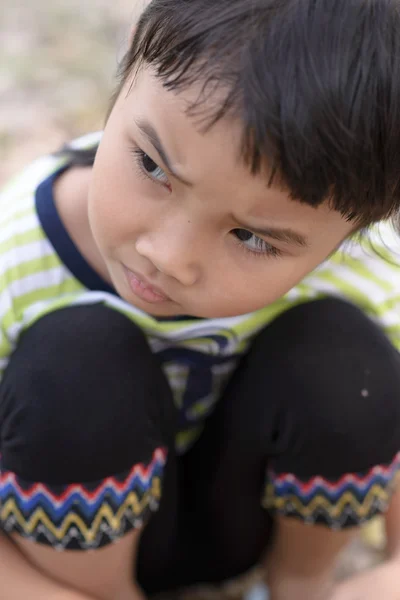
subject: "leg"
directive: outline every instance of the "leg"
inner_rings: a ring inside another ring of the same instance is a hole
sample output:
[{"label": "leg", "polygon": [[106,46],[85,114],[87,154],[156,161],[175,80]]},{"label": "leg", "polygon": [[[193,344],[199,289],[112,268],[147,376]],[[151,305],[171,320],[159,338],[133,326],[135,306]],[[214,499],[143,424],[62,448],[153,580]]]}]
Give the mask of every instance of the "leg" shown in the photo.
[{"label": "leg", "polygon": [[[331,573],[336,555],[348,537],[335,531],[360,524],[386,508],[393,478],[399,463],[397,455],[400,448],[400,365],[397,353],[380,330],[358,309],[337,299],[327,299],[297,307],[282,315],[259,336],[232,379],[203,436],[187,458],[188,465],[196,475],[193,485],[193,503],[197,511],[202,543],[198,553],[208,557],[208,579],[218,580],[236,575],[256,563],[271,542],[271,517],[280,522],[269,564],[280,565],[274,576],[275,588],[282,573],[294,570],[308,578],[303,558],[310,564],[310,558],[319,544],[325,551],[317,553],[321,562],[311,561],[320,572]],[[293,562],[282,564],[281,557]],[[309,528],[305,523],[322,525]],[[259,501],[263,495],[265,511]]]},{"label": "leg", "polygon": [[[24,334],[5,374],[0,390],[1,473],[0,484],[0,515],[3,528],[11,534],[23,550],[38,567],[61,582],[101,598],[123,598],[131,580],[132,564],[142,527],[150,518],[160,499],[162,480],[169,496],[176,492],[174,451],[175,413],[169,387],[141,332],[125,317],[101,305],[76,307],[61,310],[44,317]],[[174,538],[175,515],[170,513],[170,519],[164,521],[161,545]],[[174,498],[167,498],[169,511],[174,510]]]}]

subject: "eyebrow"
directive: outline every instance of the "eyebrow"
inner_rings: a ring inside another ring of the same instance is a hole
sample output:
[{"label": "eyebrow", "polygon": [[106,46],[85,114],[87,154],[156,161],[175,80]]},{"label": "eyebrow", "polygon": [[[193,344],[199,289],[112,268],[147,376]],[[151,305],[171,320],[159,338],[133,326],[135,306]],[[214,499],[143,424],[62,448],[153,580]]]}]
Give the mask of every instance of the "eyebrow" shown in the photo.
[{"label": "eyebrow", "polygon": [[249,230],[255,234],[263,237],[267,237],[274,240],[294,245],[303,248],[309,247],[309,242],[305,236],[289,228],[278,228],[274,227],[260,228],[242,225],[241,226]]},{"label": "eyebrow", "polygon": [[[163,146],[159,136],[152,124],[145,119],[135,119],[135,124],[141,133],[153,147],[160,157],[168,170],[174,177],[186,186],[193,187],[193,184],[188,181],[184,178],[172,167],[171,162]],[[242,224],[239,226],[250,230],[255,234],[278,241],[294,245],[306,249],[309,245],[307,238],[301,234],[289,228],[278,228],[274,227],[262,228],[256,228]]]},{"label": "eyebrow", "polygon": [[137,127],[141,133],[153,147],[156,151],[162,160],[169,172],[178,180],[182,183],[187,186],[192,187],[192,184],[184,178],[172,167],[171,162],[166,151],[165,150],[159,136],[154,128],[151,123],[144,119],[135,119],[135,123]]}]

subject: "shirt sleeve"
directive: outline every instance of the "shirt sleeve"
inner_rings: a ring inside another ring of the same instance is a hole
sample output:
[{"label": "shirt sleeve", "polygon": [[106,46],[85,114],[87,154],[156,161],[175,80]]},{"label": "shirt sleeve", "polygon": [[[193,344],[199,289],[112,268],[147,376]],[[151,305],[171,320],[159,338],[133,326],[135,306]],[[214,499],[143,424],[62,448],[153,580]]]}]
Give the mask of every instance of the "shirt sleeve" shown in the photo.
[{"label": "shirt sleeve", "polygon": [[320,524],[333,529],[343,529],[364,524],[373,518],[386,512],[393,492],[399,480],[400,460],[400,454],[396,453],[392,461],[376,465],[368,470],[344,473],[339,477],[332,477],[320,475],[308,476],[297,475],[293,472],[282,472],[272,466],[269,468],[263,504],[266,509],[276,514],[295,518],[309,524]]},{"label": "shirt sleeve", "polygon": [[13,328],[16,329],[16,321],[12,303],[11,295],[5,284],[4,278],[2,278],[0,272],[0,385],[11,354],[13,349],[13,344],[10,338]]},{"label": "shirt sleeve", "polygon": [[386,511],[393,493],[400,481],[400,269],[396,261],[396,253],[391,254],[383,246],[376,248],[356,249],[356,254],[335,256],[307,278],[306,285],[315,292],[315,297],[339,296],[356,306],[377,325],[368,332],[362,327],[355,329],[354,321],[340,322],[329,331],[318,350],[306,349],[303,357],[296,354],[297,374],[305,369],[311,385],[303,389],[304,381],[299,374],[298,389],[287,389],[288,384],[283,377],[279,388],[281,403],[288,402],[276,433],[279,444],[273,446],[268,466],[263,504],[269,511],[309,523],[317,523],[336,529],[357,526]]},{"label": "shirt sleeve", "polygon": [[359,308],[382,328],[396,349],[400,352],[400,237],[388,222],[378,224],[368,232],[362,233],[361,237],[348,240],[328,259],[303,279],[300,284],[291,290],[286,297],[293,302],[301,301],[305,302],[324,297],[338,297],[350,302]]},{"label": "shirt sleeve", "polygon": [[[131,326],[125,316],[100,304],[94,306],[78,305],[50,313],[37,321],[21,335],[0,386],[0,527],[9,534],[14,533],[36,543],[43,544],[59,550],[93,551],[115,542],[133,530],[141,528],[159,507],[168,451],[171,446],[175,429],[175,408],[170,397],[168,401],[168,385],[140,330]],[[80,335],[78,344],[76,330]]]},{"label": "shirt sleeve", "polygon": [[[373,518],[386,512],[394,491],[400,482],[400,356],[395,348],[382,350],[377,344],[375,357],[368,363],[368,352],[361,353],[360,365],[366,365],[366,382],[357,387],[346,379],[346,373],[338,371],[336,379],[331,381],[330,389],[318,388],[317,382],[315,395],[309,394],[301,405],[295,393],[289,400],[285,415],[277,431],[278,447],[272,452],[268,464],[263,505],[270,512],[297,519],[309,524],[320,524],[332,529],[343,529],[361,525]],[[347,359],[346,349],[342,348],[343,362]]]}]

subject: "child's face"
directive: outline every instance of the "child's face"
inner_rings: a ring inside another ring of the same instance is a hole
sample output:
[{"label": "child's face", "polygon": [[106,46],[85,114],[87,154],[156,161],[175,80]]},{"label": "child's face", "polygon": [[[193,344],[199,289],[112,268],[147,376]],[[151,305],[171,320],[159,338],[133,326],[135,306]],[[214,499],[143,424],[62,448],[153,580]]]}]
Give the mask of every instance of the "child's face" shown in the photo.
[{"label": "child's face", "polygon": [[204,317],[222,317],[247,313],[268,305],[288,291],[328,256],[342,240],[350,234],[352,225],[325,204],[317,209],[292,200],[283,189],[267,187],[265,174],[252,176],[240,157],[240,124],[223,119],[206,133],[201,133],[194,120],[186,115],[187,101],[197,90],[175,94],[165,90],[149,71],[142,71],[131,92],[123,90],[109,118],[95,163],[89,197],[89,217],[94,238],[115,288],[124,299],[141,309],[156,316],[189,315]]}]

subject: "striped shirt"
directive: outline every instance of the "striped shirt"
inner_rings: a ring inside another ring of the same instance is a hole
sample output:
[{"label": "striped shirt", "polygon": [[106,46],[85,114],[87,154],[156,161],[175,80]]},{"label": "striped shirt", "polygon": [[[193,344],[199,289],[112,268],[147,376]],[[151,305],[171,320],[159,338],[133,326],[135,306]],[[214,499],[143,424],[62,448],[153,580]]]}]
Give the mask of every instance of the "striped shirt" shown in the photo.
[{"label": "striped shirt", "polygon": [[[53,180],[67,166],[67,159],[49,155],[38,160],[12,181],[0,195],[0,379],[21,334],[42,316],[59,308],[77,304],[103,303],[125,314],[145,332],[152,351],[158,355],[170,385],[180,416],[180,431],[176,441],[178,452],[184,452],[199,435],[205,418],[213,409],[235,367],[257,333],[281,313],[297,304],[328,296],[339,296],[355,304],[381,326],[396,348],[400,350],[400,241],[389,222],[376,225],[367,237],[347,241],[340,249],[279,300],[268,306],[251,314],[219,319],[194,319],[158,320],[122,300],[89,266],[74,245],[57,214],[52,193]],[[98,143],[101,134],[95,133],[75,141],[75,147],[85,148]]]}]

